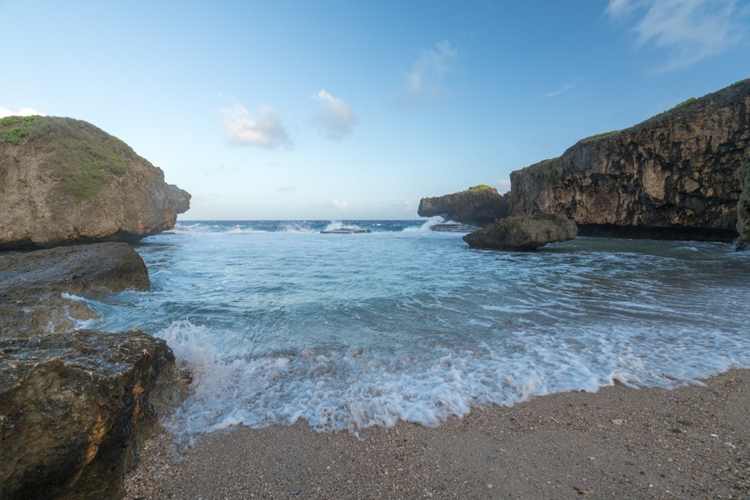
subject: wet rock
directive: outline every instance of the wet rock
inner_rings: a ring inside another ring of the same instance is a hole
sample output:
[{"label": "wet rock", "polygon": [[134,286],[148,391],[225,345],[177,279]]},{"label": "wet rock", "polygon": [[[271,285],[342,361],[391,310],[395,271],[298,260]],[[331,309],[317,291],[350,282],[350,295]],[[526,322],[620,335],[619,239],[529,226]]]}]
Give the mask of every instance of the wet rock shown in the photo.
[{"label": "wet rock", "polygon": [[118,497],[124,472],[134,461],[139,443],[159,413],[163,412],[178,400],[180,395],[172,353],[165,342],[136,331],[119,334],[81,331],[29,338],[0,338],[0,498],[5,500],[43,498],[103,499]]},{"label": "wet rock", "polygon": [[535,250],[549,243],[575,239],[577,234],[576,224],[571,220],[561,216],[543,214],[532,216],[515,216],[502,219],[493,224],[464,236],[464,240],[473,248],[513,251],[528,251]]},{"label": "wet rock", "polygon": [[510,208],[507,195],[500,195],[492,186],[480,185],[461,192],[435,197],[421,199],[418,210],[418,214],[423,217],[441,216],[445,219],[466,224],[480,226],[492,223],[497,219],[509,215]]},{"label": "wet rock", "polygon": [[7,336],[19,337],[43,333],[59,332],[72,329],[74,319],[90,319],[94,314],[84,303],[64,296],[64,292],[91,297],[100,297],[108,293],[131,289],[145,290],[149,288],[148,272],[142,258],[126,243],[109,242],[86,245],[70,246],[24,252],[0,252],[0,338]]},{"label": "wet rock", "polygon": [[737,228],[739,236],[737,242],[737,250],[746,250],[750,245],[750,157],[745,161],[743,189],[737,208],[738,219]]},{"label": "wet rock", "polygon": [[742,187],[742,166],[746,163],[750,142],[750,80],[744,80],[712,94],[685,102],[636,126],[583,139],[555,159],[546,160],[511,174],[511,202],[513,215],[548,213],[565,215],[577,222],[581,234],[611,236],[732,241],[737,235],[738,205]]},{"label": "wet rock", "polygon": [[0,118],[0,248],[46,247],[64,244],[105,240],[133,240],[174,227],[177,214],[189,209],[190,194],[176,187],[165,183],[162,171],[137,154],[123,142],[86,122],[68,118],[32,116]]}]

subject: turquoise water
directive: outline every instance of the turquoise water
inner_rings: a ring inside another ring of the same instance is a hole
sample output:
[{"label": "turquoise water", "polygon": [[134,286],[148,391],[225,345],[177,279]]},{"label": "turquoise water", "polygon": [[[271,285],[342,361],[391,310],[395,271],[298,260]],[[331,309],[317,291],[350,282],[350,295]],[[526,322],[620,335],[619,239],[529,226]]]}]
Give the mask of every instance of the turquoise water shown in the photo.
[{"label": "turquoise water", "polygon": [[618,379],[631,385],[672,387],[734,367],[750,367],[750,255],[733,252],[729,244],[641,241],[583,238],[528,254],[469,250],[459,235],[431,232],[424,221],[372,221],[355,223],[370,234],[326,235],[318,233],[331,222],[182,222],[174,231],[148,238],[137,248],[149,267],[153,288],[150,292],[126,292],[93,304],[103,317],[90,325],[114,331],[137,327],[167,340],[180,362],[188,365],[194,373],[193,393],[166,424],[178,434],[190,436],[240,423],[255,427],[304,419],[317,430],[357,429],[373,425],[392,425],[400,419],[435,426],[450,415],[464,415],[475,405],[516,403],[533,395],[574,389],[595,390]]}]

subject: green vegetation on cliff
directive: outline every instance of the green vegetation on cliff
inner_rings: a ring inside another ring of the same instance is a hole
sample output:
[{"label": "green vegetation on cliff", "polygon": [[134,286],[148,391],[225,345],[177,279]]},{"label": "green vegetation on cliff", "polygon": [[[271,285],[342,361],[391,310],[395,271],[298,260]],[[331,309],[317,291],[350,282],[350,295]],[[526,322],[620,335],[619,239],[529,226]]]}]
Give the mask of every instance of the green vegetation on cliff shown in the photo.
[{"label": "green vegetation on cliff", "polygon": [[485,184],[478,184],[480,185],[473,186],[469,188],[469,191],[475,191],[473,192],[484,191],[496,191],[496,189],[489,185]]},{"label": "green vegetation on cliff", "polygon": [[61,177],[61,190],[76,199],[83,200],[94,198],[110,181],[127,173],[128,163],[134,156],[133,151],[120,140],[85,122],[66,118],[35,116],[24,117],[14,116],[0,119],[0,145],[5,144],[21,147],[34,143],[33,151],[29,151],[30,156],[40,154],[40,159],[54,175]]},{"label": "green vegetation on cliff", "polygon": [[19,145],[32,134],[36,123],[38,123],[39,116],[28,116],[24,117],[18,116],[11,116],[0,119],[0,143],[6,143],[14,145]]}]

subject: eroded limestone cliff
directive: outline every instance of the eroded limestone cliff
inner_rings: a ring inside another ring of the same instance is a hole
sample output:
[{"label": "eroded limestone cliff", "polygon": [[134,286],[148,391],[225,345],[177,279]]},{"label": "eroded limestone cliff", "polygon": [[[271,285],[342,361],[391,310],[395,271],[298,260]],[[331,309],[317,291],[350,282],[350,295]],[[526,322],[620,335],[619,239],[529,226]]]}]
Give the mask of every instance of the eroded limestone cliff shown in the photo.
[{"label": "eroded limestone cliff", "polygon": [[750,160],[750,78],[698,99],[692,99],[631,128],[599,135],[581,140],[557,158],[544,161],[512,173],[511,205],[514,216],[542,213],[565,215],[575,220],[581,234],[607,234],[617,236],[732,240],[737,236],[738,202],[742,189],[743,165]]},{"label": "eroded limestone cliff", "polygon": [[123,142],[88,123],[68,118],[32,116],[0,118],[0,248],[39,247],[70,243],[117,239],[132,240],[174,227],[176,216],[189,208],[190,194],[165,182],[163,172],[138,155]]}]

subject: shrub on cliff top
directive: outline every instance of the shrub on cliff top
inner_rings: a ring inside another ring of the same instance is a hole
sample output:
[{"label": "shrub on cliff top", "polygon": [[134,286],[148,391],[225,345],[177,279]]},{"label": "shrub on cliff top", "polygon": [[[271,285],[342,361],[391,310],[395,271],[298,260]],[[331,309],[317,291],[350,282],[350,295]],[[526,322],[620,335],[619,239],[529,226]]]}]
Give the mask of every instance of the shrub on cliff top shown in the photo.
[{"label": "shrub on cliff top", "polygon": [[469,191],[496,191],[496,189],[489,185],[485,184],[478,184],[480,185],[476,185],[469,188]]}]

